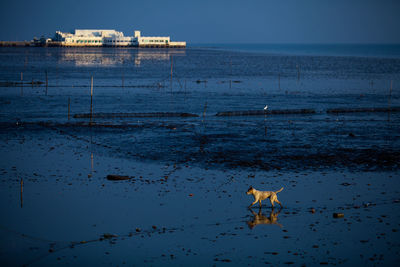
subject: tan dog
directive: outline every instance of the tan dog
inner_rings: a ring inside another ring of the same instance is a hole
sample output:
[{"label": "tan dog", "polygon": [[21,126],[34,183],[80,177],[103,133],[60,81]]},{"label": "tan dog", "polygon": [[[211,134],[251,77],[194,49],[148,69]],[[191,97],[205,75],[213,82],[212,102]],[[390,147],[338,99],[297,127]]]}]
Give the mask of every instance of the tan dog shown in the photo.
[{"label": "tan dog", "polygon": [[255,189],[251,186],[246,193],[248,195],[252,194],[253,195],[255,200],[254,201],[249,207],[250,208],[251,207],[258,202],[261,208],[261,201],[266,199],[269,198],[271,203],[272,207],[274,207],[274,202],[277,202],[282,208],[282,204],[278,201],[277,197],[277,193],[281,192],[284,188],[283,187],[279,190],[275,192],[273,191],[259,191]]}]

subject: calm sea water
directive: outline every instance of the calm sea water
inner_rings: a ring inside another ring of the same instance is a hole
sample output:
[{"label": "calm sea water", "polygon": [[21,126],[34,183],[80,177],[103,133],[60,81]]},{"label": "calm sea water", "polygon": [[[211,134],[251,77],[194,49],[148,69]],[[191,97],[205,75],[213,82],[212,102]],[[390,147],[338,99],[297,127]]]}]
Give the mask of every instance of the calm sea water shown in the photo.
[{"label": "calm sea water", "polygon": [[193,44],[191,47],[225,50],[249,52],[263,53],[273,55],[291,55],[314,56],[342,56],[373,57],[377,57],[400,58],[400,44],[321,44],[254,44]]}]

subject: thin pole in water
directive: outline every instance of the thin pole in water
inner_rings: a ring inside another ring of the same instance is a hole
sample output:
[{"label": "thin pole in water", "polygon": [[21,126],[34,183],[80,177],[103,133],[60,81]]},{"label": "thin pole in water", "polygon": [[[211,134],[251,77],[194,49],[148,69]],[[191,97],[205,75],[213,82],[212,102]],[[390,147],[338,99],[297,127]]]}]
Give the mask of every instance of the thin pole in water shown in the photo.
[{"label": "thin pole in water", "polygon": [[23,179],[21,176],[20,185],[20,200],[21,208],[23,208]]},{"label": "thin pole in water", "polygon": [[173,72],[173,57],[171,54],[171,63],[170,78],[170,87],[172,91],[172,86]]},{"label": "thin pole in water", "polygon": [[229,86],[230,90],[232,86],[232,61],[230,58],[230,88]]},{"label": "thin pole in water", "polygon": [[298,65],[296,65],[297,69],[297,80],[299,83],[300,77],[300,66]]},{"label": "thin pole in water", "polygon": [[122,87],[124,87],[124,60],[122,60]]},{"label": "thin pole in water", "polygon": [[266,123],[267,111],[268,107],[267,104],[264,108],[264,122],[265,136],[267,136],[267,127]]},{"label": "thin pole in water", "polygon": [[48,72],[46,69],[45,73],[46,79],[46,97],[48,93]]},{"label": "thin pole in water", "polygon": [[281,89],[280,84],[280,71],[278,74],[278,85],[279,91]]},{"label": "thin pole in water", "polygon": [[68,99],[68,120],[70,120],[70,96]]},{"label": "thin pole in water", "polygon": [[23,96],[23,72],[20,73],[21,87],[21,96]]},{"label": "thin pole in water", "polygon": [[93,109],[93,76],[91,76],[91,89],[90,93],[91,95],[90,110],[90,124],[92,123]]},{"label": "thin pole in water", "polygon": [[92,151],[91,154],[91,172],[90,177],[92,177],[94,170],[94,156]]},{"label": "thin pole in water", "polygon": [[390,121],[390,112],[391,98],[392,88],[393,80],[391,80],[390,85],[389,95],[388,102],[388,121]]},{"label": "thin pole in water", "polygon": [[184,99],[186,102],[186,87],[187,89],[186,84],[186,78],[184,81],[184,90],[185,92],[184,97],[185,95]]},{"label": "thin pole in water", "polygon": [[203,113],[203,116],[202,123],[204,123],[206,110],[207,108],[207,102],[205,102]]}]

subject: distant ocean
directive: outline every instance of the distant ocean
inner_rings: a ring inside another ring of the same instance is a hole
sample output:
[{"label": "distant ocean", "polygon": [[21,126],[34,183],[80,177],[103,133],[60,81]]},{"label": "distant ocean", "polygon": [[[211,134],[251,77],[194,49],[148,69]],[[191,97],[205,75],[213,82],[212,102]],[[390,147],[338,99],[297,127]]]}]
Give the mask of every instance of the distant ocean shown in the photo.
[{"label": "distant ocean", "polygon": [[193,44],[188,47],[235,51],[261,53],[266,54],[289,55],[303,55],[326,56],[347,56],[370,57],[400,58],[400,44]]}]

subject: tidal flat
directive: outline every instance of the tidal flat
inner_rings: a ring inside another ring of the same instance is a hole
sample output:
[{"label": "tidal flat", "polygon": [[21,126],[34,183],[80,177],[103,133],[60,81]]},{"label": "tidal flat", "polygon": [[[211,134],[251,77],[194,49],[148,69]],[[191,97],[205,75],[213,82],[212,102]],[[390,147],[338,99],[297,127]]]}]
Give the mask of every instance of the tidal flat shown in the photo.
[{"label": "tidal flat", "polygon": [[[283,265],[305,266],[326,265],[394,266],[400,259],[400,164],[400,114],[399,109],[400,59],[396,57],[273,54],[197,47],[180,50],[147,49],[51,48],[0,48],[0,212],[0,264],[8,266],[97,265],[101,266],[230,265],[234,266]],[[263,201],[263,207],[246,208],[254,199],[245,193],[250,186],[263,190],[285,189],[277,195],[284,207],[271,209],[269,201]],[[246,113],[242,116],[215,116],[221,112]],[[305,113],[278,112],[284,110],[313,110]],[[107,179],[110,174],[125,178],[118,181]],[[267,104],[269,111],[259,114]]]}]

